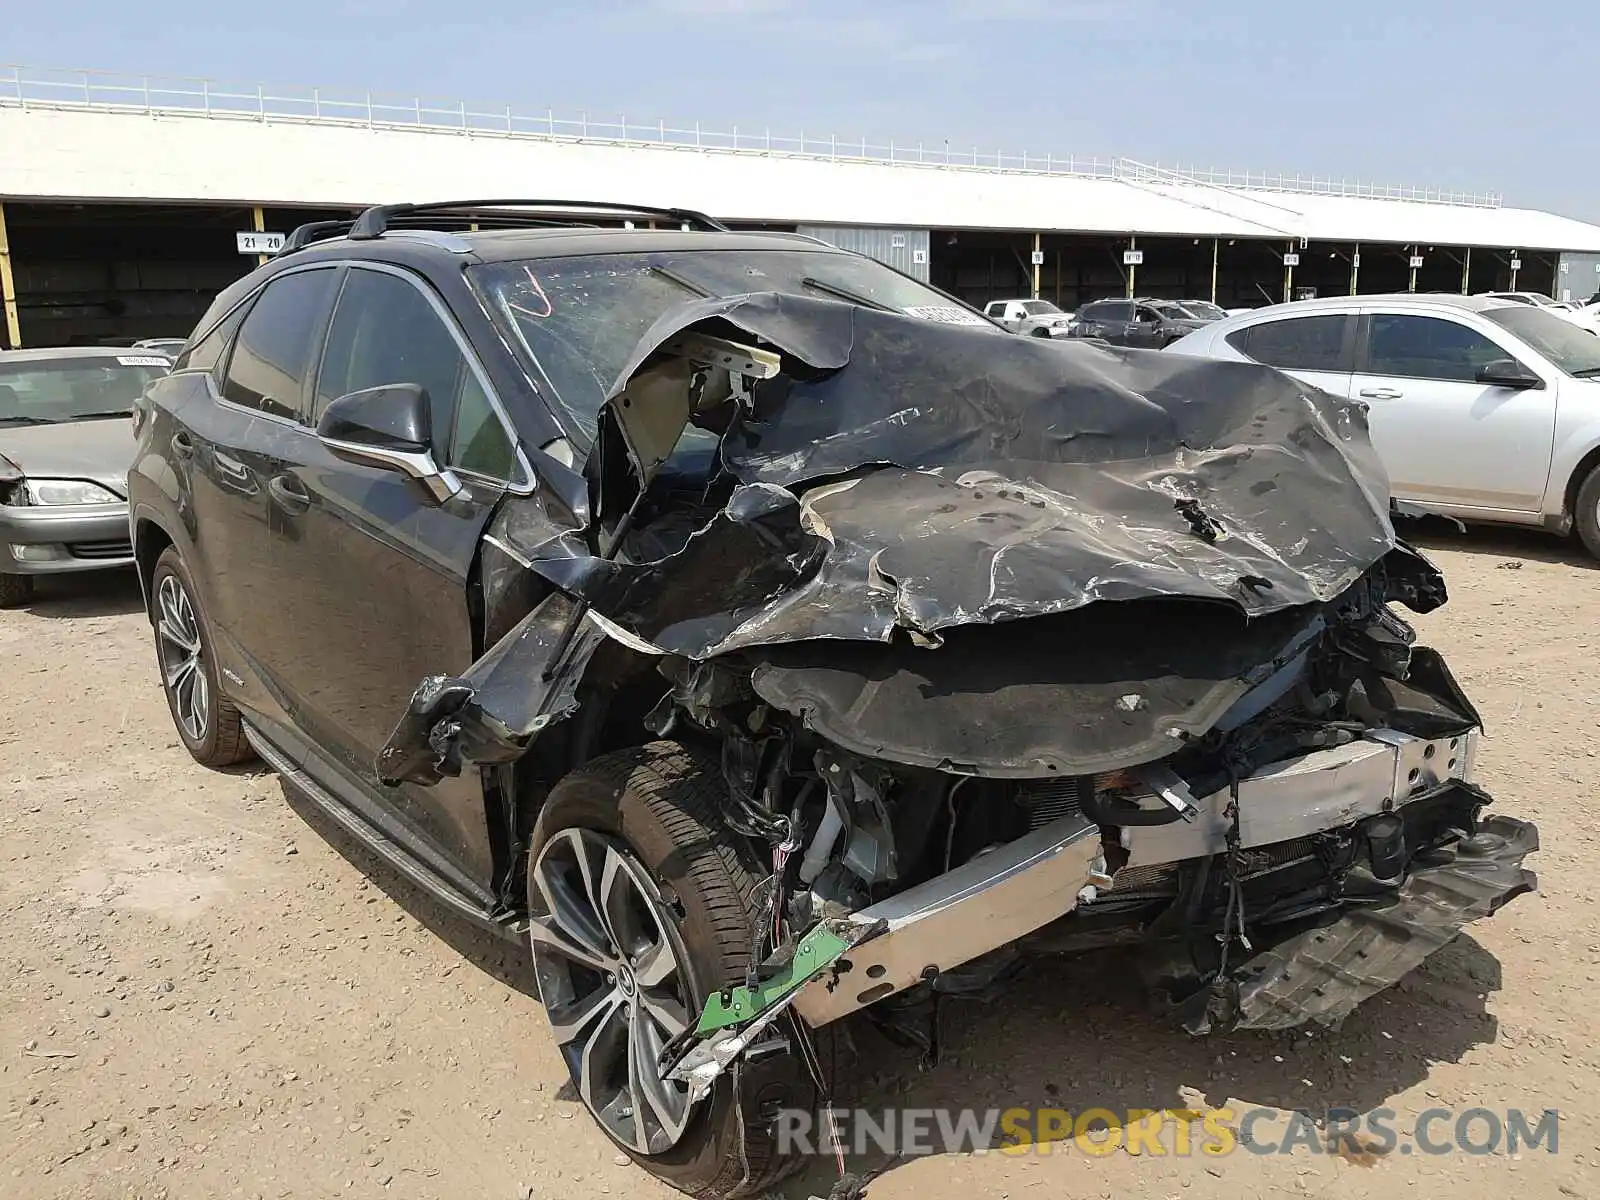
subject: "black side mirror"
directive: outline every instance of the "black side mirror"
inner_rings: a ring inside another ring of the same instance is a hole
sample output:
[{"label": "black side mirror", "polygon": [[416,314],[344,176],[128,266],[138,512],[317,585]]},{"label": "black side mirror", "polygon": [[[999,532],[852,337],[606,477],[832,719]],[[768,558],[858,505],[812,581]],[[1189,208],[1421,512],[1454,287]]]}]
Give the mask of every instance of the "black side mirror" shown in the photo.
[{"label": "black side mirror", "polygon": [[346,461],[401,473],[421,483],[436,501],[443,503],[464,490],[454,474],[437,463],[432,451],[431,406],[426,390],[419,385],[407,383],[380,386],[346,394],[330,402],[318,420],[317,435],[333,454]]},{"label": "black side mirror", "polygon": [[1474,377],[1476,382],[1485,385],[1520,390],[1540,389],[1544,387],[1543,381],[1514,359],[1507,358],[1489,361],[1477,369]]}]

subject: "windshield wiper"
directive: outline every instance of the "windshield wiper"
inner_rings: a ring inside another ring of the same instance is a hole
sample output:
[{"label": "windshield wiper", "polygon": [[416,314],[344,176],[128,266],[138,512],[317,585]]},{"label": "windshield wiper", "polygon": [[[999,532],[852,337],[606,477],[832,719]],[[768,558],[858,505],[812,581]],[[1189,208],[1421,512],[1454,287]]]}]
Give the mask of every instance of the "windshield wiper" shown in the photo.
[{"label": "windshield wiper", "polygon": [[1588,378],[1600,376],[1600,366],[1593,366],[1595,367],[1584,368],[1568,372],[1573,376],[1577,378]]},{"label": "windshield wiper", "polygon": [[705,299],[719,298],[715,293],[675,272],[669,268],[658,265],[652,265],[649,269],[652,274],[659,276]]},{"label": "windshield wiper", "polygon": [[808,276],[801,279],[800,284],[818,290],[850,303],[884,312],[896,312],[899,311],[883,303],[856,293],[843,287]]},{"label": "windshield wiper", "polygon": [[56,423],[53,419],[24,415],[9,415],[0,417],[0,424],[43,425]]},{"label": "windshield wiper", "polygon": [[107,418],[126,417],[131,418],[132,408],[131,404],[128,408],[116,410],[81,413],[74,413],[70,415],[69,420],[95,419]]}]

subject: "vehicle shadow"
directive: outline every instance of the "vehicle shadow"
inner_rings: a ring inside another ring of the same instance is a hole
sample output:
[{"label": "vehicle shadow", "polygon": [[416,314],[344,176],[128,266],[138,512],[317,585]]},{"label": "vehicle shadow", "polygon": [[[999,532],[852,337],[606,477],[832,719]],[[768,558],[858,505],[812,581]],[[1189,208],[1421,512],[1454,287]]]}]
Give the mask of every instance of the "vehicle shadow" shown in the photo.
[{"label": "vehicle shadow", "polygon": [[1398,533],[1422,550],[1446,550],[1513,561],[1525,560],[1566,565],[1585,570],[1600,570],[1600,562],[1590,556],[1576,539],[1556,537],[1538,530],[1468,525],[1464,531],[1451,522],[1440,518],[1414,518],[1396,525]]},{"label": "vehicle shadow", "polygon": [[294,789],[279,782],[288,806],[320,837],[363,874],[370,883],[473,966],[504,985],[537,999],[538,991],[526,942],[513,942],[472,924],[416,885]]},{"label": "vehicle shadow", "polygon": [[33,615],[48,618],[69,619],[134,614],[143,611],[143,602],[136,574],[130,569],[58,576],[43,576],[36,578],[32,595],[20,608]]},{"label": "vehicle shadow", "polygon": [[[1193,1038],[1151,1005],[1127,957],[1103,955],[1043,962],[1013,985],[1002,1004],[945,1000],[941,1031],[945,1057],[933,1070],[918,1072],[915,1057],[858,1025],[851,1029],[858,1069],[836,1082],[834,1104],[865,1109],[881,1125],[885,1109],[964,1111],[986,1112],[1020,1108],[1064,1110],[1074,1118],[1090,1109],[1108,1110],[1125,1120],[1130,1110],[1173,1113],[1196,1121],[1207,1107],[1233,1110],[1226,1123],[1236,1129],[1242,1112],[1256,1107],[1300,1114],[1319,1124],[1329,1110],[1370,1111],[1427,1078],[1433,1063],[1458,1061],[1476,1046],[1496,1040],[1497,1020],[1485,1010],[1485,996],[1501,987],[1500,962],[1465,934],[1441,950],[1399,985],[1369,1000],[1338,1027]],[[827,1195],[838,1174],[832,1155],[826,1152],[779,1190],[790,1200]],[[847,1135],[847,1168],[862,1178],[892,1172],[904,1160],[889,1158],[853,1130]],[[998,1123],[987,1146],[997,1149],[1007,1141]],[[1163,1139],[1170,1147],[1173,1118],[1165,1118]],[[1204,1142],[1197,1124],[1192,1145]],[[952,1152],[932,1144],[924,1152]]]}]

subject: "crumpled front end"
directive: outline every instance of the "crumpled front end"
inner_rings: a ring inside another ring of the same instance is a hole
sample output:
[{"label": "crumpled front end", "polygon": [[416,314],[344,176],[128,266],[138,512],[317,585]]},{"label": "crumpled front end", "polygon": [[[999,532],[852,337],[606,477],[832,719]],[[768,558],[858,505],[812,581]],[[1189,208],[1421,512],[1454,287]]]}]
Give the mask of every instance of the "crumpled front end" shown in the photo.
[{"label": "crumpled front end", "polygon": [[1031,955],[1132,945],[1193,1030],[1335,1021],[1474,920],[1535,885],[1521,861],[1538,843],[1531,825],[1484,813],[1471,770],[1481,721],[1437,654],[1418,646],[1394,605],[1426,613],[1446,600],[1438,571],[1394,535],[1362,408],[1259,367],[1011,337],[832,301],[758,294],[687,303],[657,321],[618,380],[582,474],[541,460],[539,494],[504,506],[485,544],[485,606],[496,644],[463,678],[425,681],[378,763],[384,780],[419,782],[537,754],[550,771],[552,728],[569,760],[656,735],[716,747],[726,785],[725,836],[767,874],[746,986],[718,994],[663,1068],[702,1089],[792,1008],[815,1027],[864,1009],[898,1021],[926,996],[993,989]]}]

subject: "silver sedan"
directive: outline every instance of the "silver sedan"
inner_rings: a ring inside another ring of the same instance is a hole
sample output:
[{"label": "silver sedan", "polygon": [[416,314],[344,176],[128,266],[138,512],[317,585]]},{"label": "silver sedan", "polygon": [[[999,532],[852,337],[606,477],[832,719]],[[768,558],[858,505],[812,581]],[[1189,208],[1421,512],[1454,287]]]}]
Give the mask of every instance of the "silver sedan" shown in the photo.
[{"label": "silver sedan", "polygon": [[20,604],[30,596],[35,576],[123,567],[132,563],[125,480],[134,450],[130,409],[148,383],[170,372],[170,358],[148,350],[84,347],[0,352],[0,606]]}]

